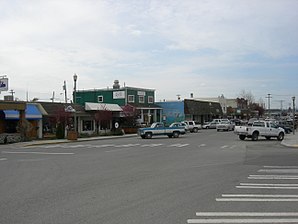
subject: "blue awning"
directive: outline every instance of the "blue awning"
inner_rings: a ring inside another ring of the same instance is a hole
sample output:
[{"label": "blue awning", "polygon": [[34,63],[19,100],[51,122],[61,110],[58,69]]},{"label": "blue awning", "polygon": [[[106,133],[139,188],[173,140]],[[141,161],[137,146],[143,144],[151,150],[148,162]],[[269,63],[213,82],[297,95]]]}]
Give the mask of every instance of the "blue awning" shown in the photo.
[{"label": "blue awning", "polygon": [[[38,120],[42,119],[42,115],[37,106],[38,105],[28,104],[27,105],[25,112],[25,118],[28,120]],[[5,119],[12,120],[18,120],[19,118],[19,111],[17,110],[3,110],[3,111],[5,114]]]}]

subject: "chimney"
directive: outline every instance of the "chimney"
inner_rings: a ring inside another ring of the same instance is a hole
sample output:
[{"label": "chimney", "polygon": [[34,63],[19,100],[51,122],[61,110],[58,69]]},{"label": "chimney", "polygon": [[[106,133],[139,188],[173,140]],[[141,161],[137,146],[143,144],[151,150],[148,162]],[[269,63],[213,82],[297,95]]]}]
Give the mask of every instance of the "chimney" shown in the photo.
[{"label": "chimney", "polygon": [[193,98],[193,93],[190,93],[190,98]]},{"label": "chimney", "polygon": [[120,87],[119,80],[115,80],[113,85],[113,89],[120,89]]}]

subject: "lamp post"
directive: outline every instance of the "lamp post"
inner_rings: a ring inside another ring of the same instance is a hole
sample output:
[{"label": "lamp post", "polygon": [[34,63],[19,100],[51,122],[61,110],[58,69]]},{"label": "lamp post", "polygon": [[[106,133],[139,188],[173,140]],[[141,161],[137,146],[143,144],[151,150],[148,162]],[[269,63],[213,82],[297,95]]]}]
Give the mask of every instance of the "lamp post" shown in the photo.
[{"label": "lamp post", "polygon": [[295,135],[295,96],[292,97],[293,105],[293,135]]},{"label": "lamp post", "polygon": [[[76,100],[76,86],[77,78],[78,78],[77,74],[75,74],[73,75],[74,85],[74,93],[73,98],[74,106],[75,108]],[[76,111],[75,109],[74,116],[74,129],[76,133],[77,131],[77,122]]]}]

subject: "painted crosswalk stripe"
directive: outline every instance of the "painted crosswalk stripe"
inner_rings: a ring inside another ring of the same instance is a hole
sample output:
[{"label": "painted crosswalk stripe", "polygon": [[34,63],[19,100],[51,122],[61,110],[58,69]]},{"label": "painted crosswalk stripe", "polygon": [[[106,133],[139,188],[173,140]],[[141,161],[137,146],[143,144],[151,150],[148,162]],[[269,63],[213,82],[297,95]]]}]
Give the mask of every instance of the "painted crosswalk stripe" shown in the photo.
[{"label": "painted crosswalk stripe", "polygon": [[238,198],[236,197],[241,198],[298,198],[298,195],[292,195],[286,194],[282,195],[278,194],[274,195],[275,194],[222,194],[222,197],[228,197],[232,198],[233,197]]},{"label": "painted crosswalk stripe", "polygon": [[247,183],[240,183],[240,186],[236,186],[236,188],[253,189],[298,189],[298,184],[263,184]]},{"label": "painted crosswalk stripe", "polygon": [[6,158],[0,158],[0,161],[6,161],[8,159]]},{"label": "painted crosswalk stripe", "polygon": [[201,144],[197,147],[205,147],[207,145],[205,144]]},{"label": "painted crosswalk stripe", "polygon": [[241,216],[252,217],[250,216],[259,217],[291,217],[298,216],[298,212],[198,212],[197,211],[196,216],[222,216],[220,217],[229,216],[237,216],[237,217]]},{"label": "painted crosswalk stripe", "polygon": [[271,168],[275,169],[278,168],[287,169],[291,169],[295,168],[298,169],[298,166],[265,166],[263,167],[268,169],[270,168],[273,169]]},{"label": "painted crosswalk stripe", "polygon": [[296,175],[249,175],[248,179],[272,179],[287,180],[294,180],[298,179],[298,176]]},{"label": "painted crosswalk stripe", "polygon": [[216,201],[219,202],[298,202],[298,198],[216,198]]},{"label": "painted crosswalk stripe", "polygon": [[258,170],[258,172],[269,173],[298,173],[298,169],[291,169],[285,168],[287,169],[262,169]]},{"label": "painted crosswalk stripe", "polygon": [[215,224],[219,223],[223,224],[228,223],[255,223],[253,224],[260,223],[264,223],[268,224],[277,223],[281,224],[282,223],[298,223],[298,219],[291,218],[285,219],[287,218],[269,219],[261,219],[255,218],[257,219],[191,219],[187,220],[187,223],[190,224],[197,224],[204,223],[206,224],[211,223]]}]

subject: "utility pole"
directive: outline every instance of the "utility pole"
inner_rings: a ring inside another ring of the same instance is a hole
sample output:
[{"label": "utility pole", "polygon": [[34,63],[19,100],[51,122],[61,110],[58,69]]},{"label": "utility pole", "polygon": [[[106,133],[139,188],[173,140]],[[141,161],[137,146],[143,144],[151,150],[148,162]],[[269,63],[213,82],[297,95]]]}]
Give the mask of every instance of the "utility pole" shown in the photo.
[{"label": "utility pole", "polygon": [[267,94],[267,97],[266,97],[268,100],[268,110],[269,118],[271,118],[271,114],[270,105],[270,99],[272,98],[271,95],[272,94]]},{"label": "utility pole", "polygon": [[12,100],[14,100],[14,93],[16,93],[12,90],[10,90],[10,92],[12,96]]},{"label": "utility pole", "polygon": [[293,105],[293,135],[295,135],[295,122],[296,124],[295,115],[295,96],[292,97]]},{"label": "utility pole", "polygon": [[64,91],[65,99],[65,103],[67,103],[67,92],[66,81],[64,81],[63,89]]}]

